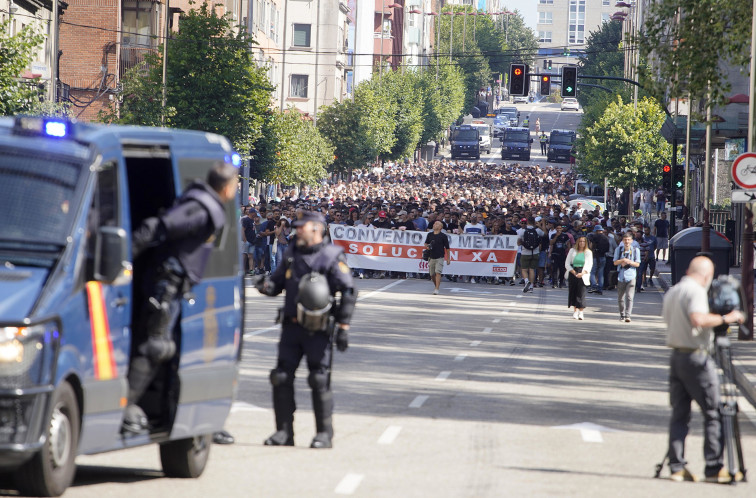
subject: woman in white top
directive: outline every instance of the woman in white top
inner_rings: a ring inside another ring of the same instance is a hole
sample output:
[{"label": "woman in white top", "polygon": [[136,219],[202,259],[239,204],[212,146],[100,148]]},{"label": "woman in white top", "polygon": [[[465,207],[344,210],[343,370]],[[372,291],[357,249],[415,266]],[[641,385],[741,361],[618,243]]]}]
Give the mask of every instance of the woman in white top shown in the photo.
[{"label": "woman in white top", "polygon": [[586,287],[590,285],[590,275],[593,262],[593,258],[592,253],[588,246],[586,237],[582,236],[577,239],[574,247],[570,249],[565,262],[565,267],[567,271],[568,285],[568,307],[574,307],[573,318],[583,320],[584,318],[583,311],[585,307],[585,303]]}]

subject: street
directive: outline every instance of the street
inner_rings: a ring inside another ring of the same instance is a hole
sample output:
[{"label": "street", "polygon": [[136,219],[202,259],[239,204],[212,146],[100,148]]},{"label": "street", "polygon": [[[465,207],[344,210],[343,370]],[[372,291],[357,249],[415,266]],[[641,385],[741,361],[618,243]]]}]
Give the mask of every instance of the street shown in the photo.
[{"label": "street", "polygon": [[[565,129],[577,131],[582,115],[582,111],[560,111],[560,104],[550,103],[529,103],[514,105],[520,113],[520,124],[528,115],[530,119],[529,126],[533,140],[530,161],[526,161],[518,159],[509,159],[502,161],[501,154],[501,142],[499,138],[493,138],[491,154],[481,153],[481,161],[492,162],[498,164],[503,162],[510,163],[518,162],[522,164],[541,165],[541,166],[550,165],[568,169],[570,164],[562,162],[547,163],[545,155],[541,154],[538,137],[535,132],[535,121],[540,118],[541,130],[549,134],[552,129]],[[493,118],[484,118],[489,124],[493,122]],[[472,118],[467,117],[464,122],[469,123]],[[512,104],[505,103],[501,106],[512,106]],[[448,150],[444,156],[448,159]]]},{"label": "street", "polygon": [[[585,321],[573,320],[566,305],[567,289],[542,288],[523,295],[522,287],[443,282],[441,295],[432,296],[430,282],[418,279],[392,280],[357,280],[361,298],[351,326],[349,351],[335,355],[333,381],[336,402],[334,450],[309,450],[314,427],[305,365],[298,370],[294,449],[261,445],[274,428],[268,372],[274,366],[278,333],[272,324],[279,298],[267,298],[248,287],[246,332],[237,399],[226,428],[238,439],[234,446],[213,446],[208,467],[199,480],[171,480],[161,476],[157,447],[151,447],[81,458],[75,483],[65,496],[88,497],[140,495],[313,497],[343,495],[372,497],[629,496],[705,496],[727,492],[729,496],[753,496],[748,483],[732,488],[703,483],[678,483],[652,478],[654,467],[666,452],[668,350],[664,346],[664,330],[659,316],[662,294],[656,289],[637,295],[632,324],[618,322],[615,292],[589,296]],[[700,475],[703,471],[701,418],[696,407],[688,443],[689,468]],[[746,464],[756,461],[756,431],[751,423],[753,408],[741,401],[741,420]]]}]

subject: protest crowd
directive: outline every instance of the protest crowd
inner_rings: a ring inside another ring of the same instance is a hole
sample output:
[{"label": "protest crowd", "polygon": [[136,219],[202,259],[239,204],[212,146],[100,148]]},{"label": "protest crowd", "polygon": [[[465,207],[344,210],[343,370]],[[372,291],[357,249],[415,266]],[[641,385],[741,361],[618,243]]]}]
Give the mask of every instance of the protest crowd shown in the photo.
[{"label": "protest crowd", "polygon": [[[319,210],[330,224],[398,230],[432,231],[434,221],[441,221],[445,234],[473,233],[483,237],[491,235],[512,235],[522,239],[524,232],[534,230],[539,236],[538,248],[528,249],[519,244],[514,277],[476,277],[444,274],[446,279],[495,284],[523,285],[526,292],[544,286],[558,287],[567,285],[564,262],[579,237],[585,236],[593,255],[593,265],[588,292],[600,293],[617,285],[617,272],[612,262],[615,249],[622,244],[622,235],[629,230],[633,235],[633,245],[640,248],[642,264],[638,271],[637,290],[642,292],[645,286],[652,286],[657,257],[666,258],[669,223],[661,217],[651,224],[651,210],[657,210],[657,204],[636,202],[635,217],[611,216],[605,211],[568,200],[577,179],[576,173],[556,167],[510,163],[499,164],[442,160],[376,164],[372,168],[354,171],[349,180],[334,180],[312,187],[271,190],[267,199],[250,198],[250,205],[244,206],[242,221],[249,273],[271,272],[280,261],[283,250],[293,234],[289,224],[299,210]],[[406,277],[428,278],[427,274],[355,269],[355,276],[362,278]],[[526,260],[537,260],[537,268],[530,277],[521,267],[523,252]]]}]

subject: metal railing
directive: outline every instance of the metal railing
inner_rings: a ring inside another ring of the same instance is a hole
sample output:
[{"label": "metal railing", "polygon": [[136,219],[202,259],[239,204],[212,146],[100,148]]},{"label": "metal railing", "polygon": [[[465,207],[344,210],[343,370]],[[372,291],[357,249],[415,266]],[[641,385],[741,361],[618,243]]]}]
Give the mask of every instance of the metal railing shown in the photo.
[{"label": "metal railing", "polygon": [[[137,67],[145,63],[145,55],[150,52],[154,52],[156,49],[145,47],[140,47],[126,46],[122,45],[120,53],[119,80],[123,77],[126,72],[135,67]],[[145,64],[145,70],[149,69]]]}]

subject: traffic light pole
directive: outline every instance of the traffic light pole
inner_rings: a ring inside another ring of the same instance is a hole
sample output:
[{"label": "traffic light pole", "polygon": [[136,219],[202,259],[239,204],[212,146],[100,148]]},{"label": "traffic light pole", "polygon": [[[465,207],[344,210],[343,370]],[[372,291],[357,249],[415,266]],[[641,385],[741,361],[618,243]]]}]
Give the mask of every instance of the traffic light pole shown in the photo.
[{"label": "traffic light pole", "polygon": [[670,199],[670,215],[668,216],[669,224],[669,239],[676,233],[677,208],[676,181],[675,174],[677,166],[677,139],[673,139],[672,148],[672,156],[670,176],[671,180],[670,185],[670,193],[669,191]]}]

